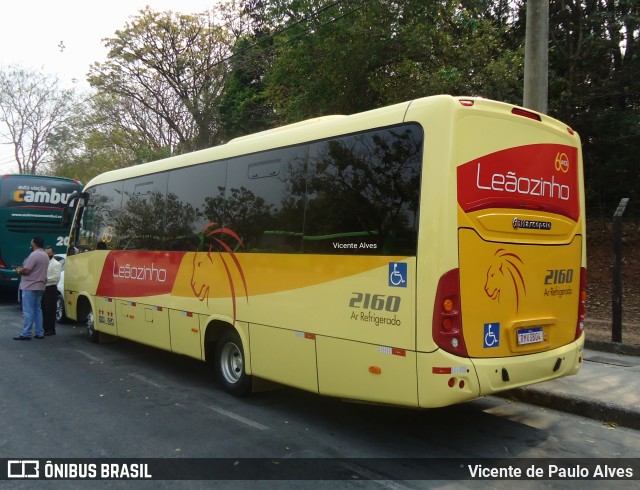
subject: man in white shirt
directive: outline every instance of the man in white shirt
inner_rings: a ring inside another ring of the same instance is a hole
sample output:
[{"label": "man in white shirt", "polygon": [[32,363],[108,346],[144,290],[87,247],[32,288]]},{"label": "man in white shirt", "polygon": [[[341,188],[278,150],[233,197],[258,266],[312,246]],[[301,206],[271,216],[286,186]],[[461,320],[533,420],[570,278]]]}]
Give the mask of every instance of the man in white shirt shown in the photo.
[{"label": "man in white shirt", "polygon": [[42,301],[43,319],[44,335],[47,336],[55,335],[57,296],[57,285],[60,279],[62,266],[57,259],[53,258],[54,254],[52,247],[48,246],[45,251],[49,257],[49,265],[47,271],[47,278],[46,287]]}]

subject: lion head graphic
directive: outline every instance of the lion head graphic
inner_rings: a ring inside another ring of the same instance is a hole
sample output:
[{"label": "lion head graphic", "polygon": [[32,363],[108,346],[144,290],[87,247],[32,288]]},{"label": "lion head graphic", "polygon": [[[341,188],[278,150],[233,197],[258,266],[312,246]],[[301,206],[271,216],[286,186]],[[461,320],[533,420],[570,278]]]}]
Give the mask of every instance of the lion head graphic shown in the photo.
[{"label": "lion head graphic", "polygon": [[493,300],[499,303],[503,292],[507,287],[514,291],[516,307],[518,312],[521,293],[526,295],[526,287],[524,279],[519,267],[524,264],[522,259],[516,254],[505,251],[505,249],[500,248],[494,254],[493,260],[486,274],[486,281],[484,286],[484,290],[487,296]]},{"label": "lion head graphic", "polygon": [[[248,301],[247,285],[243,269],[233,249],[226,243],[217,237],[230,236],[239,246],[243,246],[242,240],[234,231],[223,227],[218,227],[216,222],[210,222],[203,229],[201,233],[201,240],[205,253],[194,253],[191,281],[191,288],[195,297],[208,304],[210,291],[213,286],[212,281],[218,276],[217,271],[218,266],[213,259],[217,257],[222,265],[226,274],[231,295],[234,323],[236,318],[236,291],[229,262],[229,258],[233,263],[241,278],[245,295]],[[214,242],[226,252],[224,255],[221,251],[216,252],[213,248]],[[213,242],[208,245],[208,251],[204,241],[209,237]]]}]

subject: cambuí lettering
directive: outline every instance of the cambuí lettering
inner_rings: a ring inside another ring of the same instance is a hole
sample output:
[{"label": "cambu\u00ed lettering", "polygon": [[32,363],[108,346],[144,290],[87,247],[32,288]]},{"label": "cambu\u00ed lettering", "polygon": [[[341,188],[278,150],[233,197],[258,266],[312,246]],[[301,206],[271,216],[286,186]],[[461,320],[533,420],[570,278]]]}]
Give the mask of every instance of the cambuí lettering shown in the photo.
[{"label": "cambu\u00ed lettering", "polygon": [[45,187],[36,188],[20,188],[12,193],[12,197],[13,201],[21,203],[36,203],[59,204],[67,204],[70,193],[58,192],[55,187],[49,190]]}]

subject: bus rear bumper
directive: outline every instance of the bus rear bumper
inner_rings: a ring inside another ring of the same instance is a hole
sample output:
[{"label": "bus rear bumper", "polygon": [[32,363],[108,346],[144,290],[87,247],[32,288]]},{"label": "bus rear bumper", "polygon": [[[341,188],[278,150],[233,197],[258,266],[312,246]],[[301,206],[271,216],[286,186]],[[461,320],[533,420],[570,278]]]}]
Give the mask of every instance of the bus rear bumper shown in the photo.
[{"label": "bus rear bumper", "polygon": [[425,408],[441,407],[471,400],[475,398],[564,376],[576,374],[580,369],[583,359],[584,333],[579,339],[565,346],[541,353],[500,358],[476,359],[458,357],[439,349],[429,353],[418,353],[417,359],[418,367],[418,406]]},{"label": "bus rear bumper", "polygon": [[576,341],[561,347],[545,352],[511,357],[484,359],[472,359],[477,374],[480,387],[480,395],[488,395],[502,391],[537,383],[565,376],[577,374],[582,364],[585,335],[583,334]]}]

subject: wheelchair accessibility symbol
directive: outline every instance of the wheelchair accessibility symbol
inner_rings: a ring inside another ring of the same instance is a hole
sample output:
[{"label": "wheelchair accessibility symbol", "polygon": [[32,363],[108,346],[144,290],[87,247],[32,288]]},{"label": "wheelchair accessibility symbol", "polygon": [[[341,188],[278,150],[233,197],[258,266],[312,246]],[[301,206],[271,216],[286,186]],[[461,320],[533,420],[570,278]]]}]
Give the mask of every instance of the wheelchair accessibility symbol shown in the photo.
[{"label": "wheelchair accessibility symbol", "polygon": [[484,348],[489,348],[498,347],[500,343],[500,323],[490,323],[488,324],[484,324]]},{"label": "wheelchair accessibility symbol", "polygon": [[390,262],[389,265],[389,287],[407,287],[407,263],[401,262]]}]

